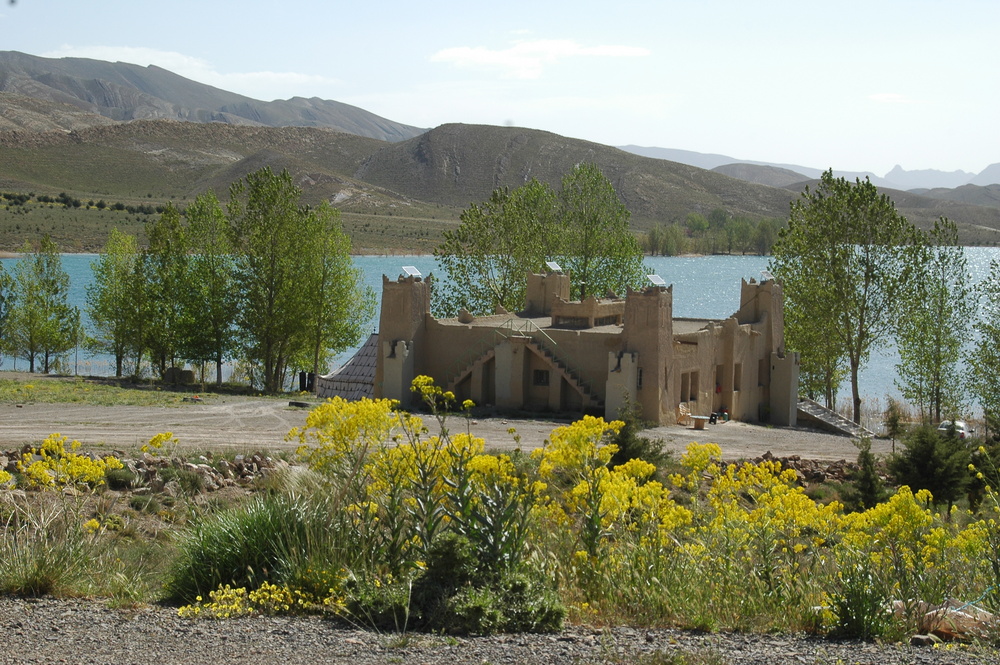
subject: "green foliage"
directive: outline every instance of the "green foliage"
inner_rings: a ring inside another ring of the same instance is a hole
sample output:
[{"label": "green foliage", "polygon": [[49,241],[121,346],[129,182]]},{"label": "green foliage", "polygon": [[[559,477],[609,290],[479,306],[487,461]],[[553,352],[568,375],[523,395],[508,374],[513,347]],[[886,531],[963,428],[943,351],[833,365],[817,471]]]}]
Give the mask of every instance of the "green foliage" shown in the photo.
[{"label": "green foliage", "polygon": [[905,450],[889,458],[889,469],[899,484],[908,486],[915,492],[922,489],[930,490],[935,505],[945,504],[949,506],[962,496],[969,481],[968,466],[970,462],[970,452],[965,442],[952,435],[941,436],[937,430],[930,426],[920,426],[909,432],[903,441]]},{"label": "green foliage", "polygon": [[417,625],[429,630],[451,633],[489,634],[499,632],[555,632],[561,627],[565,610],[552,591],[537,578],[526,572],[510,571],[497,578],[476,558],[476,548],[463,536],[453,533],[445,533],[436,539],[428,553],[426,568],[414,581],[411,609],[411,617]]},{"label": "green foliage", "polygon": [[234,282],[234,263],[229,235],[229,223],[214,192],[208,192],[197,197],[185,212],[188,224],[187,236],[192,247],[198,250],[188,258],[188,273],[184,290],[174,295],[181,302],[183,314],[182,319],[184,328],[181,347],[185,358],[192,360],[213,361],[216,366],[216,385],[222,384],[222,367],[225,360],[232,358],[236,350],[236,335],[235,322],[239,305]]},{"label": "green foliage", "polygon": [[79,311],[68,304],[69,277],[63,268],[58,248],[49,236],[44,235],[36,251],[27,245],[22,249],[26,255],[14,267],[11,300],[7,313],[2,343],[5,350],[12,355],[29,360],[29,372],[35,372],[37,359],[42,358],[42,372],[47,373],[57,365],[60,357],[74,347],[79,338],[80,324]]},{"label": "green foliage", "polygon": [[845,363],[850,374],[854,421],[861,422],[861,398],[858,381],[860,370],[868,360],[872,350],[888,341],[894,331],[904,290],[916,273],[920,258],[917,230],[897,212],[891,200],[867,180],[852,184],[841,178],[835,178],[829,169],[814,191],[808,189],[791,206],[789,226],[780,233],[770,268],[784,288],[786,333],[789,348],[802,352],[803,374],[823,375],[822,386],[836,385],[836,374]]},{"label": "green foliage", "polygon": [[543,270],[545,261],[555,253],[554,226],[557,214],[556,196],[549,186],[533,179],[517,189],[497,188],[483,204],[473,204],[462,213],[460,227],[444,233],[444,241],[434,250],[434,254],[449,277],[442,285],[444,291],[435,297],[435,306],[444,316],[455,316],[461,308],[477,314],[493,313],[498,305],[509,311],[518,311],[523,307],[525,299],[525,274]]},{"label": "green foliage", "polygon": [[664,442],[659,439],[650,439],[639,434],[644,427],[641,417],[641,410],[638,405],[630,404],[624,404],[618,413],[616,418],[624,424],[610,439],[610,443],[617,446],[617,450],[612,456],[608,464],[609,469],[621,465],[633,459],[639,459],[654,465],[659,470],[665,468],[670,461],[670,452],[663,449]]},{"label": "green foliage", "polygon": [[94,351],[107,353],[115,357],[116,377],[123,377],[124,363],[127,356],[138,357],[143,347],[141,339],[146,317],[143,306],[147,299],[143,292],[144,284],[141,273],[141,262],[136,238],[114,228],[111,232],[97,260],[92,263],[93,282],[86,287],[86,310],[91,322],[91,332],[86,345]]},{"label": "green foliage", "polygon": [[571,297],[582,299],[588,295],[603,297],[606,292],[621,292],[627,287],[638,288],[642,283],[644,274],[641,251],[637,240],[629,228],[630,214],[619,198],[612,185],[595,163],[581,163],[563,177],[559,195],[560,217],[557,257],[561,267],[571,275],[572,283]]},{"label": "green foliage", "polygon": [[296,359],[301,367],[316,367],[319,354],[348,347],[359,338],[361,327],[372,311],[373,296],[362,288],[359,274],[350,267],[349,246],[333,211],[322,206],[318,211],[299,206],[301,190],[294,185],[287,171],[277,175],[265,167],[234,183],[230,190],[229,215],[235,252],[235,288],[240,306],[237,320],[243,356],[262,371],[261,383],[267,392],[278,392],[284,387],[288,365]]},{"label": "green foliage", "polygon": [[963,249],[959,244],[956,225],[942,217],[925,237],[924,255],[904,294],[904,300],[896,334],[900,361],[896,366],[898,376],[896,383],[905,399],[918,407],[923,423],[940,422],[944,417],[963,412],[966,395],[966,382],[960,367],[962,347],[969,334],[977,307],[972,288],[969,284],[967,264]]},{"label": "green foliage", "polygon": [[644,274],[641,249],[629,228],[629,214],[611,184],[595,164],[579,164],[563,177],[558,196],[546,185],[533,180],[514,190],[496,189],[488,201],[471,207],[463,213],[460,229],[445,234],[446,240],[433,252],[449,276],[444,294],[436,305],[442,315],[455,315],[462,307],[475,314],[492,314],[498,305],[515,312],[523,307],[526,272],[542,270],[546,259],[555,259],[572,277],[572,298],[593,294],[602,298],[607,291],[621,292],[627,287],[640,286]]},{"label": "green foliage", "polygon": [[256,588],[264,582],[282,581],[291,570],[296,557],[330,544],[328,529],[330,522],[328,501],[314,493],[307,496],[270,495],[256,499],[246,506],[227,510],[199,521],[183,538],[165,586],[167,596],[171,599],[190,602],[200,595],[204,596],[223,585]]},{"label": "green foliage", "polygon": [[868,557],[860,553],[847,551],[839,562],[839,572],[830,599],[833,611],[836,616],[836,624],[832,631],[837,637],[868,640],[882,636],[888,632],[892,624],[890,609],[891,594],[885,580],[884,572]]},{"label": "green foliage", "polygon": [[175,366],[184,342],[185,324],[184,318],[186,313],[183,304],[190,287],[189,260],[189,247],[186,229],[183,225],[179,210],[172,205],[168,205],[158,219],[147,225],[148,245],[143,254],[145,301],[149,308],[141,314],[154,324],[145,328],[144,340],[161,378],[165,376],[167,367]]},{"label": "green foliage", "polygon": [[989,277],[980,285],[981,301],[981,311],[975,327],[978,339],[969,359],[971,386],[973,392],[984,410],[988,427],[995,436],[1000,429],[994,426],[1000,416],[1000,373],[997,369],[1000,365],[1000,263],[991,260]]},{"label": "green foliage", "polygon": [[851,474],[848,480],[850,485],[843,493],[844,504],[847,509],[854,512],[859,512],[872,507],[886,499],[887,493],[883,483],[877,471],[875,458],[871,451],[871,440],[863,439],[856,444],[859,450],[857,461],[859,469]]}]

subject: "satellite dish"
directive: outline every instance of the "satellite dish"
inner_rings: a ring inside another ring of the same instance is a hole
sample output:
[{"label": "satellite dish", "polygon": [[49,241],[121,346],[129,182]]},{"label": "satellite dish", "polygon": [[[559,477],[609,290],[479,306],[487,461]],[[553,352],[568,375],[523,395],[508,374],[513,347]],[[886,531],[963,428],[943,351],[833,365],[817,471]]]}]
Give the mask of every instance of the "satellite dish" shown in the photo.
[{"label": "satellite dish", "polygon": [[551,272],[561,273],[562,269],[558,263],[554,261],[546,261],[546,265]]},{"label": "satellite dish", "polygon": [[422,277],[421,273],[416,267],[412,266],[403,266],[402,269],[407,276],[414,277]]},{"label": "satellite dish", "polygon": [[645,276],[651,283],[656,286],[662,287],[666,286],[665,280],[657,274],[653,274]]}]

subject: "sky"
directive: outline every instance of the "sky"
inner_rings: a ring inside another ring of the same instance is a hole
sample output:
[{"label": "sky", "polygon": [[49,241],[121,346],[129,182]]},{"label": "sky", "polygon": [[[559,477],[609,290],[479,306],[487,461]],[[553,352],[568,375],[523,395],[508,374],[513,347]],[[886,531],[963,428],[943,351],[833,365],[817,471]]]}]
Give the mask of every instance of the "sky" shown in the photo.
[{"label": "sky", "polygon": [[997,49],[1000,3],[995,0],[868,0],[864,2],[677,0],[603,2],[544,0],[493,3],[436,1],[339,2],[335,0],[242,1],[150,0],[1,0],[0,48],[46,57],[82,57],[163,67],[188,78],[262,100],[315,97],[348,103],[397,122],[428,128],[451,122],[529,127],[609,145],[640,145],[728,155],[735,158],[884,174],[893,168],[978,172],[1000,159],[1000,53]]}]

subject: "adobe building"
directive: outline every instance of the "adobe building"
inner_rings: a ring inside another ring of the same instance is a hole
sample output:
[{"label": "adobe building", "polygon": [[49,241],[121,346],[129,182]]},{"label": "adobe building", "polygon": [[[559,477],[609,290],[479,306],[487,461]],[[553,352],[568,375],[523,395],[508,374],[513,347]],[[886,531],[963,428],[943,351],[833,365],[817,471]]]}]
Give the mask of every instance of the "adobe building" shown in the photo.
[{"label": "adobe building", "polygon": [[374,372],[374,396],[399,400],[405,408],[412,403],[411,379],[426,374],[462,400],[471,399],[478,405],[495,405],[499,410],[585,412],[613,419],[627,402],[640,406],[642,419],[659,424],[675,424],[681,414],[704,416],[725,411],[732,419],[794,426],[797,416],[798,355],[784,352],[782,287],[773,280],[742,282],[739,311],[723,320],[673,318],[672,287],[651,286],[620,298],[571,300],[569,275],[552,272],[528,275],[525,311],[476,317],[464,311],[456,318],[438,319],[431,315],[432,281],[416,276],[402,276],[393,282],[383,275],[383,293]]}]

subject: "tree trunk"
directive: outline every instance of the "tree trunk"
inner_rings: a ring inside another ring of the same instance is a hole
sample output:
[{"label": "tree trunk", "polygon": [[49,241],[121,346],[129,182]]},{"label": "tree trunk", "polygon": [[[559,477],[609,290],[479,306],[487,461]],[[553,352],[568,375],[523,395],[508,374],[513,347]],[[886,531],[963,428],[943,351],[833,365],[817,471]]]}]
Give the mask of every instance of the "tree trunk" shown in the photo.
[{"label": "tree trunk", "polygon": [[859,363],[852,358],[850,364],[853,406],[853,423],[860,425],[861,411],[861,397],[859,391]]}]

